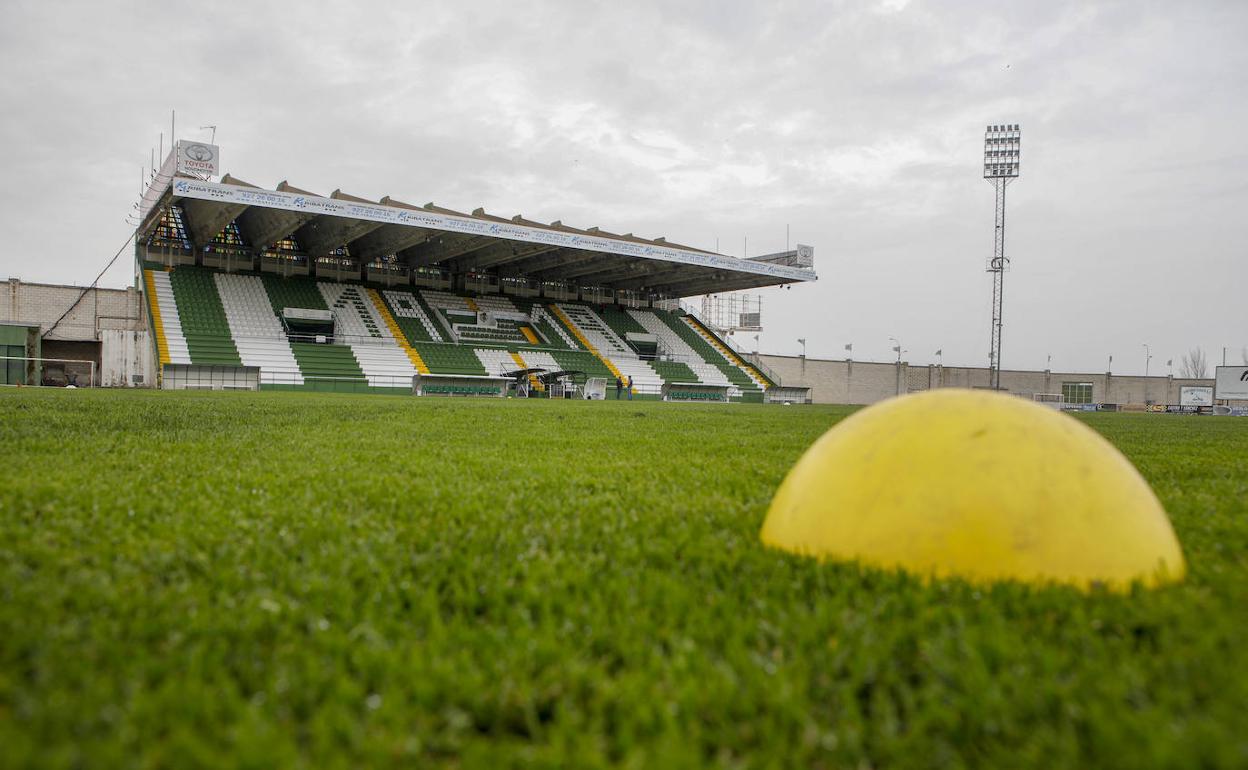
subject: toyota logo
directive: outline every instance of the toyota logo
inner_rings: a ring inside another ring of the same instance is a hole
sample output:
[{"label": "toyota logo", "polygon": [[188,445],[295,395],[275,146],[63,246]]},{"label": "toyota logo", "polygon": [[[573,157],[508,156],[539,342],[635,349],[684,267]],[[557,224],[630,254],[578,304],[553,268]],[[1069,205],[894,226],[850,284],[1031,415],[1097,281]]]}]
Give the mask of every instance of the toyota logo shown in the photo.
[{"label": "toyota logo", "polygon": [[205,162],[212,160],[213,156],[213,151],[209,146],[200,144],[192,144],[186,146],[184,151],[187,158],[194,161]]}]

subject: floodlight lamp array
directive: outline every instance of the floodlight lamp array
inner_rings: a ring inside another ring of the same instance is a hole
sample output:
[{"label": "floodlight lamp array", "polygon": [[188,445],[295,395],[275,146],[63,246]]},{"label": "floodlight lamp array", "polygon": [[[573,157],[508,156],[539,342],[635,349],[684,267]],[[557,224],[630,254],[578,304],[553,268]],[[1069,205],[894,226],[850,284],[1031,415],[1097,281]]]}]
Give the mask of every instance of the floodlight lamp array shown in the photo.
[{"label": "floodlight lamp array", "polygon": [[985,134],[984,175],[985,179],[1008,178],[1015,178],[1019,176],[1021,138],[1019,124],[997,124],[987,126]]}]

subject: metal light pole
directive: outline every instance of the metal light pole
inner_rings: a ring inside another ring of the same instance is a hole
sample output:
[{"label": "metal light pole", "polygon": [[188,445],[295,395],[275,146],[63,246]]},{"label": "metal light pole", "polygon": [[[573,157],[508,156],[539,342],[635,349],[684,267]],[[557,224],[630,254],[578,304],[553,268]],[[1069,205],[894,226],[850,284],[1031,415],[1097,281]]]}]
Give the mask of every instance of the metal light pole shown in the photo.
[{"label": "metal light pole", "polygon": [[990,384],[993,389],[1000,390],[1001,345],[1003,306],[1003,276],[1009,265],[1009,260],[1005,253],[1005,194],[1008,184],[1019,176],[1021,135],[1018,124],[988,125],[985,132],[984,155],[984,178],[993,185],[995,194],[995,223],[993,255],[987,269],[993,276],[991,341],[990,348]]},{"label": "metal light pole", "polygon": [[895,369],[895,395],[901,395],[900,384],[901,344],[899,339],[890,336],[889,339],[895,343],[893,349],[897,354]]}]

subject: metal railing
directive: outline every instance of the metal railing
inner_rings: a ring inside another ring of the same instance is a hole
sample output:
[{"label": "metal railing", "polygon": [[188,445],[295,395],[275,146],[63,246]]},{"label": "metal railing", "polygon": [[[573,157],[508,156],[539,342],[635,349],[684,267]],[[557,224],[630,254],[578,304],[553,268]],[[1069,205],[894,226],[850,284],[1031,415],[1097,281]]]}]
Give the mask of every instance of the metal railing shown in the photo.
[{"label": "metal railing", "polygon": [[780,375],[773,369],[762,362],[760,354],[756,352],[745,354],[742,356],[747,362],[754,366],[769,379],[778,386],[782,386]]},{"label": "metal railing", "polygon": [[361,392],[370,388],[380,388],[412,390],[412,377],[408,375],[369,375],[353,376],[305,375],[296,371],[281,371],[263,370],[260,380],[261,386],[303,386],[303,389],[322,390],[329,392]]}]

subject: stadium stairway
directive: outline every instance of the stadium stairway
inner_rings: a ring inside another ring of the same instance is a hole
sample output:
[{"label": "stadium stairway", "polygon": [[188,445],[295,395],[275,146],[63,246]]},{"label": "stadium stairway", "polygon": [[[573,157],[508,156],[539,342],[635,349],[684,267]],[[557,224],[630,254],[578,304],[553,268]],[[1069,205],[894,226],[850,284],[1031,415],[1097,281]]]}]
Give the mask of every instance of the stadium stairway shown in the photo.
[{"label": "stadium stairway", "polygon": [[148,307],[148,312],[151,323],[152,333],[155,341],[157,353],[157,364],[158,368],[169,361],[169,355],[167,342],[164,332],[160,309],[156,294],[155,282],[150,269],[143,269],[144,292]]},{"label": "stadium stairway", "polygon": [[161,270],[144,269],[144,277],[150,304],[150,309],[160,363],[191,364],[191,360],[188,346],[182,331],[180,317],[168,272]]},{"label": "stadium stairway", "polygon": [[692,326],[686,323],[684,317],[672,313],[659,311],[652,314],[658,318],[696,352],[700,358],[717,368],[738,389],[743,400],[754,402],[761,402],[763,398],[763,390],[753,378],[743,370],[732,363],[715,348],[708,339],[699,334]]},{"label": "stadium stairway", "polygon": [[409,388],[417,370],[414,359],[401,347],[366,288],[358,285],[321,281],[316,284],[326,304],[333,310],[335,318],[335,342],[347,344],[371,386],[378,387]]},{"label": "stadium stairway", "polygon": [[404,331],[400,327],[397,321],[391,313],[387,304],[378,291],[374,289],[368,289],[368,294],[382,320],[399,346],[403,351],[417,371],[426,375],[430,371],[417,352],[411,346]]},{"label": "stadium stairway", "polygon": [[214,273],[213,275],[229,329],[242,365],[260,367],[260,385],[284,384],[298,385],[303,383],[303,377],[282,325],[274,311],[273,304],[260,277],[253,275]]},{"label": "stadium stairway", "polygon": [[548,311],[570,332],[582,347],[596,358],[607,371],[610,377],[623,379],[623,375],[610,359],[602,354],[569,317],[563,310],[559,304],[551,304]]},{"label": "stadium stairway", "polygon": [[585,373],[587,377],[596,377],[606,379],[610,384],[618,374],[608,369],[603,359],[594,353],[587,351],[552,351],[547,353],[557,364],[556,370],[569,371],[580,371]]},{"label": "stadium stairway", "polygon": [[694,316],[685,316],[681,320],[703,338],[730,364],[746,374],[755,385],[761,390],[765,390],[773,384],[757,369],[749,364],[732,350]]},{"label": "stadium stairway", "polygon": [[554,318],[539,303],[532,303],[529,312],[534,328],[540,333],[545,336],[550,346],[565,348],[569,350],[579,350],[580,348],[575,339],[566,328]]},{"label": "stadium stairway", "polygon": [[614,376],[626,381],[632,377],[634,392],[659,393],[663,381],[659,374],[647,363],[639,359],[629,346],[600,318],[588,306],[565,303],[558,303],[551,306],[556,316],[568,326],[583,346],[600,357]]},{"label": "stadium stairway", "polygon": [[[678,334],[653,312],[646,310],[628,309],[628,314],[642,327],[658,339],[661,346],[674,355],[684,364],[694,378],[689,381],[705,384],[728,386],[733,384],[720,368],[708,362]],[[666,374],[664,380],[672,381]]]},{"label": "stadium stairway", "polygon": [[601,354],[613,357],[623,354],[635,355],[635,353],[592,309],[585,305],[565,303],[557,303],[556,308],[561,311],[567,323],[572,326]]},{"label": "stadium stairway", "polygon": [[409,342],[420,341],[442,342],[443,338],[418,299],[412,292],[404,290],[386,289],[381,294],[391,314]]}]

